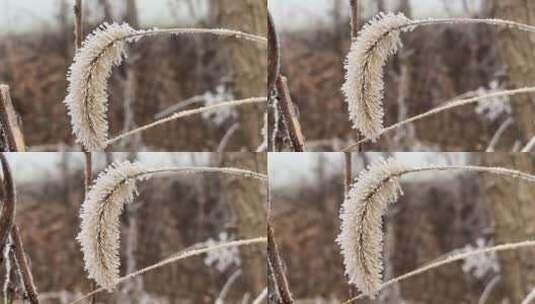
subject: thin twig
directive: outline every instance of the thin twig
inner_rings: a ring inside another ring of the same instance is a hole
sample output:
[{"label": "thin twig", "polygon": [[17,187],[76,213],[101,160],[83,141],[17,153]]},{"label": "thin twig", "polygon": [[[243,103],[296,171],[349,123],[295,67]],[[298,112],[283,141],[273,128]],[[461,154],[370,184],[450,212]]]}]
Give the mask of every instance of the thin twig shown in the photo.
[{"label": "thin twig", "polygon": [[83,31],[82,10],[82,0],[75,0],[74,9],[75,21],[74,32],[74,36],[75,48],[78,49],[82,47],[83,35]]},{"label": "thin twig", "polygon": [[278,247],[274,238],[274,232],[269,222],[268,225],[268,259],[275,279],[275,283],[281,304],[290,304],[294,303],[292,295],[290,291],[287,278],[284,271],[283,266],[278,249]]},{"label": "thin twig", "polygon": [[286,78],[280,75],[279,76],[276,81],[276,86],[278,94],[279,100],[278,104],[280,108],[283,117],[284,123],[287,129],[290,140],[293,148],[295,152],[304,152],[305,148],[304,138],[301,129],[299,122],[294,112],[293,105],[287,84]]},{"label": "thin twig", "polygon": [[522,148],[521,152],[530,152],[533,148],[534,146],[535,148],[535,136],[533,136],[527,144]]},{"label": "thin twig", "polygon": [[123,138],[146,130],[165,123],[181,118],[194,115],[213,110],[225,107],[237,106],[241,105],[267,102],[267,97],[255,97],[251,98],[220,103],[195,109],[182,111],[174,114],[170,116],[156,121],[132,130],[124,133],[115,137],[111,139],[106,142],[107,145],[111,144]]},{"label": "thin twig", "polygon": [[176,112],[184,108],[194,104],[204,102],[205,97],[202,95],[196,95],[185,100],[177,103],[155,114],[153,118],[158,119],[164,118],[175,113]]},{"label": "thin twig", "polygon": [[219,168],[221,167],[162,167],[164,168],[150,169],[144,171],[144,172],[137,175],[128,177],[129,178],[136,178],[142,175],[151,175],[157,173],[175,173],[192,174],[215,173],[224,174],[241,177],[252,178],[258,180],[262,182],[267,183],[269,177],[265,174],[258,173],[254,171],[243,169],[227,167]]},{"label": "thin twig", "polygon": [[19,125],[17,121],[17,116],[15,111],[13,105],[10,94],[10,90],[9,86],[5,85],[0,85],[0,120],[5,132],[5,136],[7,140],[8,151],[17,151],[24,152],[25,150],[24,138],[21,130]]},{"label": "thin twig", "polygon": [[350,0],[351,14],[351,36],[352,40],[356,39],[357,38],[360,27],[360,13],[359,0]]},{"label": "thin twig", "polygon": [[[416,121],[439,113],[449,109],[474,103],[479,102],[494,102],[496,101],[493,97],[509,96],[517,94],[522,94],[531,93],[535,92],[535,87],[527,87],[518,89],[502,91],[466,99],[458,100],[451,102],[428,111],[417,115],[383,129],[379,134],[379,136],[383,135],[388,132],[402,126]],[[370,141],[370,138],[365,138],[354,144],[348,146],[341,151],[346,152],[356,149],[359,145]]]},{"label": "thin twig", "polygon": [[504,121],[497,130],[491,139],[491,140],[488,146],[485,151],[486,152],[494,152],[497,144],[499,140],[503,134],[508,128],[510,126],[514,123],[514,118],[510,117]]},{"label": "thin twig", "polygon": [[[10,233],[13,244],[13,249],[18,267],[24,286],[27,297],[32,304],[39,304],[38,296],[31,271],[27,262],[21,237],[20,238],[19,229],[14,221],[16,206],[16,189],[11,170],[4,154],[1,154],[0,159],[2,163],[3,177],[3,185],[5,192],[4,202],[11,202],[13,215],[12,223]],[[5,246],[5,242],[4,244],[1,246]]]},{"label": "thin twig", "polygon": [[8,244],[4,248],[3,256],[4,260],[5,268],[5,278],[3,288],[3,294],[4,304],[10,304],[14,301],[16,293],[16,286],[14,282],[15,273],[16,267],[14,267],[15,261],[14,253],[12,244],[8,239]]},{"label": "thin twig", "polygon": [[2,202],[3,200],[2,213],[0,219],[0,252],[3,252],[3,249],[7,242],[14,222],[16,209],[16,194],[15,185],[12,178],[11,170],[7,161],[5,154],[1,153],[0,156],[0,160],[2,167],[3,174],[2,185],[0,185],[2,188]]},{"label": "thin twig", "polygon": [[[378,290],[382,290],[394,284],[417,275],[421,274],[433,269],[458,261],[463,260],[469,257],[474,256],[495,252],[513,250],[535,246],[535,240],[529,240],[520,242],[504,244],[495,246],[478,249],[449,256],[440,261],[434,262],[402,275],[392,279],[381,285],[382,286]],[[362,294],[358,296],[344,302],[344,304],[348,304],[365,297],[366,295]]]},{"label": "thin twig", "polygon": [[[350,21],[351,25],[351,41],[355,41],[357,39],[358,33],[360,29],[360,5],[359,0],[350,0],[351,17]],[[362,148],[361,144],[357,144],[356,150],[360,152]],[[355,139],[358,143],[360,138],[360,134],[358,133],[357,132]]]},{"label": "thin twig", "polygon": [[344,152],[345,164],[344,169],[345,167],[344,182],[345,190],[345,194],[346,196],[349,192],[352,184],[352,156],[351,152]]},{"label": "thin twig", "polygon": [[31,304],[39,304],[38,295],[33,278],[25,253],[23,245],[18,226],[14,225],[11,232],[11,237],[13,242],[15,257],[26,292],[26,295]]},{"label": "thin twig", "polygon": [[304,137],[302,133],[300,124],[295,114],[291,97],[287,83],[287,79],[281,75],[280,70],[281,55],[279,37],[271,13],[268,12],[268,86],[268,94],[274,86],[277,91],[279,99],[279,105],[288,134],[294,151],[297,152],[304,152],[305,148]]},{"label": "thin twig", "polygon": [[[260,243],[266,243],[267,239],[264,237],[257,238],[244,240],[233,241],[220,244],[208,247],[204,247],[196,249],[188,250],[180,254],[172,256],[157,263],[134,272],[120,278],[117,282],[119,284],[152,270],[154,270],[183,259],[199,255],[212,251],[216,250],[220,250],[226,248],[259,244]],[[84,300],[93,295],[101,292],[105,290],[104,288],[98,288],[76,300],[68,304],[73,304],[78,303]]]},{"label": "thin twig", "polygon": [[226,297],[230,289],[230,288],[240,275],[241,275],[242,271],[238,269],[229,277],[223,286],[218,296],[214,302],[216,304],[224,304],[225,300]]},{"label": "thin twig", "polygon": [[238,122],[236,122],[228,129],[218,145],[216,152],[219,153],[225,152],[225,149],[233,134],[239,129],[240,125]]},{"label": "thin twig", "polygon": [[280,74],[280,44],[278,34],[271,14],[268,10],[268,94],[274,88],[275,82],[278,78]]},{"label": "thin twig", "polygon": [[500,281],[501,277],[500,275],[496,275],[485,287],[478,301],[478,304],[486,304],[492,292]]}]

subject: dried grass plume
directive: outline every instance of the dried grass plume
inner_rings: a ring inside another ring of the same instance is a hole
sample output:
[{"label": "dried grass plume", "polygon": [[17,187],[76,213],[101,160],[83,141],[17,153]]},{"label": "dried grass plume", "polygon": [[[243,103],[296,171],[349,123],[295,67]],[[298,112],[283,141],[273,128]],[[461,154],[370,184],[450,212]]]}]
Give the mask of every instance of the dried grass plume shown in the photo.
[{"label": "dried grass plume", "polygon": [[89,151],[102,150],[106,147],[106,143],[108,131],[107,111],[108,105],[107,81],[111,74],[112,67],[120,65],[125,57],[125,44],[140,37],[136,36],[127,39],[123,39],[137,32],[127,24],[110,24],[104,23],[88,36],[76,54],[68,74],[68,93],[64,101],[67,107],[76,139]]},{"label": "dried grass plume", "polygon": [[360,32],[357,38],[352,44],[351,49],[347,56],[345,64],[346,76],[342,88],[348,107],[350,118],[353,123],[353,127],[361,132],[368,138],[375,140],[383,127],[383,119],[384,115],[383,104],[384,86],[383,69],[389,57],[397,52],[402,45],[400,36],[401,32],[411,30],[413,27],[404,27],[412,21],[401,14],[385,14],[381,13],[372,19]]},{"label": "dried grass plume", "polygon": [[99,175],[82,205],[81,212],[81,230],[77,237],[82,247],[84,258],[85,266],[90,278],[94,279],[99,285],[110,291],[114,288],[119,278],[119,268],[120,264],[119,249],[120,232],[119,227],[119,217],[125,205],[133,200],[136,194],[136,180],[145,179],[151,177],[139,163],[124,162],[111,165]]},{"label": "dried grass plume", "polygon": [[364,293],[373,297],[381,284],[381,274],[383,270],[382,257],[383,234],[382,229],[382,219],[388,204],[396,202],[402,191],[399,181],[399,175],[406,171],[406,167],[392,158],[387,160],[381,159],[374,161],[367,169],[362,171],[345,199],[340,216],[341,220],[341,231],[336,241],[339,245],[344,259],[345,270],[350,282],[360,289]]}]

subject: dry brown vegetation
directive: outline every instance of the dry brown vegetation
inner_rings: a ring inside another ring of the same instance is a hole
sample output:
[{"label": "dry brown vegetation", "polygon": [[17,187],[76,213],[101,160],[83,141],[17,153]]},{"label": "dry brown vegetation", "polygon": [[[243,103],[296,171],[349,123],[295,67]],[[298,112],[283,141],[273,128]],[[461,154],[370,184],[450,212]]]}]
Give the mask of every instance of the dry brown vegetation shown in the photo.
[{"label": "dry brown vegetation", "polygon": [[[441,26],[428,28],[422,28],[404,36],[404,48],[394,59],[389,61],[385,71],[385,126],[434,108],[459,95],[488,85],[493,80],[506,81],[505,68],[496,47],[498,37],[496,28],[469,25],[458,27]],[[352,130],[347,117],[347,111],[340,88],[344,80],[343,61],[350,44],[348,20],[342,19],[326,26],[291,32],[281,32],[283,73],[287,75],[293,100],[301,113],[299,117],[310,150],[339,150],[347,145],[335,141],[340,140],[346,143],[355,139],[356,131]],[[506,118],[504,114],[493,122],[475,113],[475,106],[471,105],[416,122],[414,136],[405,129],[400,129],[402,136],[395,140],[394,132],[381,138],[378,144],[364,145],[364,150],[377,149],[401,151],[420,150],[455,151],[478,151],[485,150],[495,132]],[[509,128],[500,140],[497,149],[511,148],[515,138],[520,138],[515,128]],[[399,105],[403,97],[407,113],[401,114]]]},{"label": "dry brown vegetation", "polygon": [[[384,220],[385,249],[384,253],[386,269],[384,275],[385,281],[443,257],[454,250],[463,248],[468,244],[475,245],[477,238],[498,244],[512,240],[531,239],[526,232],[529,227],[513,224],[506,219],[519,216],[516,210],[530,213],[524,207],[531,192],[524,183],[492,178],[486,179],[476,174],[460,173],[456,174],[439,174],[434,177],[401,182],[405,193],[396,204],[391,206]],[[272,191],[273,226],[277,228],[278,242],[291,289],[298,303],[315,303],[311,299],[322,299],[326,304],[331,299],[337,299],[332,303],[338,303],[360,293],[346,282],[341,253],[334,241],[340,231],[339,209],[344,199],[343,175],[325,175],[329,163],[319,163],[315,175],[318,179],[310,184],[291,183],[291,187]],[[477,303],[484,290],[498,274],[502,279],[491,291],[488,303],[498,303],[504,297],[514,298],[517,288],[521,294],[519,302],[529,292],[533,278],[531,270],[533,249],[524,249],[517,252],[498,254],[500,273],[490,272],[479,278],[462,270],[463,262],[448,265],[406,280],[398,285],[384,290],[379,297],[379,303],[399,303],[402,299],[408,303]],[[493,157],[487,157],[482,154],[475,154],[469,159],[487,164],[512,167],[523,170],[530,170],[533,159],[528,156],[498,154]],[[505,187],[511,187],[513,192],[506,204],[511,213],[504,212]],[[356,156],[354,166],[355,175],[362,169],[362,156]],[[510,281],[516,274],[521,278],[517,281]],[[356,303],[369,303],[366,299]],[[340,163],[344,159],[340,153]]]},{"label": "dry brown vegetation", "polygon": [[[135,102],[131,106],[135,125],[140,126],[154,121],[157,113],[180,102],[209,91],[214,93],[220,84],[229,88],[234,85],[235,71],[229,58],[230,51],[223,39],[202,36],[198,37],[155,37],[146,39],[130,47],[128,64],[115,70],[110,81],[110,135],[123,134],[125,125],[133,129],[132,121],[125,124],[125,111],[124,100],[133,97]],[[74,56],[72,25],[66,21],[71,11],[59,11],[59,29],[49,24],[37,30],[24,34],[8,34],[0,40],[0,81],[10,85],[13,102],[20,116],[27,145],[35,150],[55,150],[61,144],[73,146],[74,142],[65,106],[62,102],[65,96],[67,87],[66,74]],[[130,139],[130,144],[119,150],[214,151],[229,128],[235,123],[237,119],[229,119],[221,125],[216,125],[212,120],[196,116],[160,126],[143,133],[141,144],[134,139]],[[213,12],[207,17],[186,26],[190,27],[221,27],[217,14],[217,8],[214,4]],[[243,147],[243,142],[237,134],[231,138],[226,150],[236,150]],[[87,23],[83,26],[86,35],[101,22]],[[134,27],[138,22],[132,22],[131,17],[126,16],[113,18],[114,22],[129,21]],[[135,70],[135,80],[133,84],[126,81],[128,69]],[[200,104],[193,104],[184,109],[195,108]],[[109,16],[99,21],[112,21]],[[185,26],[179,19],[176,26]],[[258,92],[259,97],[266,93]]]},{"label": "dry brown vegetation", "polygon": [[[240,220],[232,204],[237,198],[225,190],[236,178],[222,177],[215,175],[182,177],[167,177],[149,180],[139,185],[140,195],[133,204],[128,206],[121,218],[121,274],[127,273],[155,263],[195,244],[217,236],[222,230],[239,238]],[[40,293],[41,303],[68,303],[47,297],[63,291],[71,301],[93,289],[85,271],[80,247],[75,238],[79,231],[79,217],[80,205],[83,200],[83,173],[72,154],[65,153],[56,176],[46,181],[36,181],[18,184],[19,204],[17,212],[17,223],[22,226],[26,250],[30,256],[33,274]],[[167,266],[121,284],[115,294],[102,293],[97,296],[97,302],[112,303],[140,301],[142,296],[149,296],[158,303],[214,303],[222,287],[233,272],[241,268],[234,265],[221,272],[210,266],[205,266],[202,256]],[[238,303],[247,292],[252,300],[258,295],[252,284],[266,286],[265,282],[246,280],[242,274],[232,286],[226,298],[227,303]],[[245,274],[265,271],[246,267],[248,258],[242,258],[242,270]],[[261,199],[265,192],[261,183],[251,184]],[[103,158],[99,154],[96,170],[101,170]],[[262,205],[263,201],[254,201],[250,198],[249,203]],[[264,250],[260,250],[258,258],[263,261]],[[260,249],[266,245],[258,245]]]}]

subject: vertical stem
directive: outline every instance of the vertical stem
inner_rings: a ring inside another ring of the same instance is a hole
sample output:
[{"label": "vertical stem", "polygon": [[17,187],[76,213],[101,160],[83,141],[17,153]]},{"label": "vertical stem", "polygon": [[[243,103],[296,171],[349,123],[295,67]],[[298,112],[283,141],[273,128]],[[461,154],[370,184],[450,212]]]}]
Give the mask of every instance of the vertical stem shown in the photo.
[{"label": "vertical stem", "polygon": [[292,102],[286,78],[280,74],[280,46],[278,34],[271,14],[268,11],[268,96],[271,89],[275,87],[277,91],[280,102],[279,105],[288,134],[294,151],[297,152],[303,152],[305,148],[304,139],[299,122],[292,107]]},{"label": "vertical stem", "polygon": [[[77,50],[82,47],[83,35],[83,13],[82,0],[75,0],[74,9],[75,20],[74,33],[74,37],[75,49]],[[84,188],[85,190],[84,197],[87,196],[88,191],[92,181],[92,156],[91,152],[84,151],[85,164],[84,169]],[[91,302],[92,304],[96,303],[96,295],[91,296]],[[93,280],[91,283],[91,288],[92,290],[96,288],[96,284]]]},{"label": "vertical stem", "polygon": [[92,153],[90,152],[84,152],[85,164],[84,176],[85,196],[87,196],[92,180]]},{"label": "vertical stem", "polygon": [[278,35],[271,14],[268,10],[268,95],[273,88],[276,80],[279,76],[280,72],[280,47]]},{"label": "vertical stem", "polygon": [[8,242],[8,239],[11,232],[14,221],[15,215],[16,206],[15,195],[15,186],[12,177],[10,168],[5,155],[0,153],[0,160],[2,167],[3,176],[2,185],[0,185],[2,192],[2,202],[3,200],[2,213],[0,219],[0,249],[4,248]]},{"label": "vertical stem", "polygon": [[[357,38],[360,27],[360,11],[359,0],[350,0],[351,21],[351,41],[353,41]],[[358,151],[360,152],[362,148],[360,144],[356,146]],[[358,143],[360,139],[358,132],[355,139]]]},{"label": "vertical stem", "polygon": [[11,99],[9,86],[5,85],[0,85],[0,120],[4,129],[5,133],[7,149],[9,151],[19,151],[24,152],[25,150],[24,138],[21,130],[18,124],[16,113],[14,109],[13,104]]},{"label": "vertical stem", "polygon": [[[6,158],[4,154],[0,154],[0,161],[2,162],[3,178],[3,186],[5,191],[5,195],[4,199],[5,203],[4,207],[9,209],[11,220],[7,220],[6,229],[9,229],[13,245],[15,257],[28,299],[33,304],[39,304],[38,296],[31,271],[27,262],[18,226],[14,223],[14,219],[16,207],[16,188],[10,168]],[[2,246],[5,246],[5,240]],[[11,224],[8,228],[9,221]]]},{"label": "vertical stem", "polygon": [[299,123],[295,115],[292,105],[291,97],[289,91],[285,77],[279,76],[276,81],[276,86],[279,97],[279,105],[292,145],[295,152],[304,152],[305,147],[304,144],[304,140]]},{"label": "vertical stem", "polygon": [[350,0],[351,14],[351,36],[352,40],[356,38],[358,34],[359,30],[360,14],[359,4],[359,0]]},{"label": "vertical stem", "polygon": [[36,289],[31,271],[29,270],[29,266],[26,258],[22,241],[18,226],[14,225],[11,232],[11,235],[14,247],[15,259],[19,267],[18,267],[21,275],[28,299],[31,304],[39,304],[38,295]]},{"label": "vertical stem", "polygon": [[345,162],[345,172],[344,176],[345,194],[346,195],[348,194],[351,187],[352,181],[352,156],[351,152],[344,152]]},{"label": "vertical stem", "polygon": [[281,304],[290,304],[294,303],[291,293],[289,289],[288,281],[284,272],[283,266],[280,257],[277,245],[274,238],[274,233],[269,222],[268,223],[268,260],[272,270],[274,276],[279,298]]},{"label": "vertical stem", "polygon": [[82,12],[82,0],[75,0],[74,8],[75,20],[74,34],[75,40],[74,39],[76,49],[80,48],[82,45],[83,37],[83,33]]}]

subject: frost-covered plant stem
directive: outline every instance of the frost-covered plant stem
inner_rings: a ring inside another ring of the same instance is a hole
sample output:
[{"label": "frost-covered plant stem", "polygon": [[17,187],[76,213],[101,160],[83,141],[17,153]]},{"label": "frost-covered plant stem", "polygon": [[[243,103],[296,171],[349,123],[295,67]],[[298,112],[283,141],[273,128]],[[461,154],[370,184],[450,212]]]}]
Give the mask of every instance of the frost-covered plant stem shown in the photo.
[{"label": "frost-covered plant stem", "polygon": [[[266,237],[259,237],[250,239],[233,241],[219,244],[208,247],[204,247],[185,251],[172,256],[159,262],[122,277],[117,280],[117,284],[120,284],[128,280],[143,274],[150,271],[160,268],[167,265],[190,257],[196,256],[207,253],[211,251],[224,249],[225,248],[241,246],[246,246],[259,244],[268,242]],[[106,289],[101,287],[68,304],[72,304],[79,303],[95,294],[105,291]]]},{"label": "frost-covered plant stem", "polygon": [[402,175],[427,171],[446,171],[457,170],[470,171],[507,177],[516,178],[530,182],[535,182],[535,176],[530,174],[515,170],[498,167],[468,166],[439,166],[407,167],[391,158],[387,160],[377,160],[359,175],[345,199],[340,212],[341,224],[341,231],[336,241],[339,245],[344,259],[345,270],[350,282],[360,289],[365,294],[375,298],[378,289],[381,284],[381,274],[383,270],[382,253],[383,239],[382,218],[388,206],[396,202],[402,193],[402,189],[399,179]]},{"label": "frost-covered plant stem", "polygon": [[522,148],[521,152],[530,152],[535,146],[535,136],[533,136],[530,140],[526,145],[526,146]]},{"label": "frost-covered plant stem", "polygon": [[267,45],[267,38],[264,37],[235,30],[223,29],[189,28],[173,28],[169,29],[161,29],[141,30],[129,35],[124,36],[123,39],[127,39],[131,38],[153,36],[163,34],[167,34],[180,35],[189,34],[193,35],[198,34],[206,34],[218,36],[234,37],[235,38],[248,40],[257,43],[261,45]]},{"label": "frost-covered plant stem", "polygon": [[293,304],[294,302],[292,294],[290,291],[287,277],[286,277],[281,258],[279,253],[278,246],[275,240],[274,236],[274,232],[270,224],[268,222],[268,262],[269,266],[272,271],[277,291],[278,298],[281,304]]},{"label": "frost-covered plant stem", "polygon": [[277,104],[279,106],[283,119],[284,124],[286,127],[292,146],[294,152],[305,152],[305,145],[303,136],[299,122],[294,112],[291,97],[287,83],[287,79],[284,77],[279,75],[276,81],[275,85],[278,93],[279,101]]},{"label": "frost-covered plant stem", "polygon": [[[390,280],[381,285],[378,289],[378,291],[385,289],[387,287],[409,278],[457,261],[460,261],[472,256],[487,254],[493,252],[514,250],[531,247],[535,247],[535,240],[529,240],[520,242],[504,244],[490,247],[474,249],[469,251],[451,255],[439,261],[433,262],[397,277]],[[368,295],[362,294],[343,303],[346,304],[351,303],[359,299],[366,297]]]},{"label": "frost-covered plant stem", "polygon": [[111,139],[106,141],[106,145],[109,145],[120,140],[125,137],[130,136],[168,122],[181,118],[199,114],[206,112],[215,110],[221,108],[228,107],[232,107],[256,103],[263,103],[267,102],[267,97],[254,97],[250,98],[225,102],[198,108],[189,110],[185,110],[171,115],[167,117],[137,128],[119,135]]},{"label": "frost-covered plant stem", "polygon": [[24,249],[18,226],[14,225],[11,232],[11,236],[13,243],[14,255],[25,290],[26,295],[28,299],[31,304],[38,304],[39,302],[37,290],[34,282],[32,273],[29,266]]},{"label": "frost-covered plant stem", "polygon": [[[471,98],[464,99],[453,101],[423,113],[414,116],[383,129],[377,134],[377,137],[410,123],[426,118],[450,109],[478,102],[494,102],[494,97],[510,96],[520,94],[535,93],[535,87],[526,87],[517,89],[501,91],[479,96]],[[371,138],[364,138],[358,142],[347,147],[342,150],[344,152],[355,150],[359,145],[371,141]]]}]

